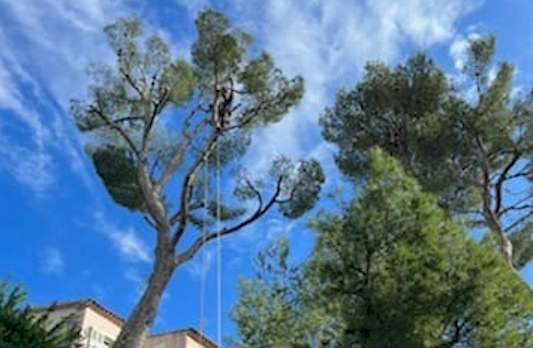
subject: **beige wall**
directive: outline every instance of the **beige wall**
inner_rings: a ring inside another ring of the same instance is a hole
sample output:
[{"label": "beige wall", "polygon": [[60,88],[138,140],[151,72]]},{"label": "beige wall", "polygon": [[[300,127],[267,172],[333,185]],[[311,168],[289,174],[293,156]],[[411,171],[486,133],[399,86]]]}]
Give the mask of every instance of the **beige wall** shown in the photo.
[{"label": "beige wall", "polygon": [[[67,317],[72,317],[81,328],[82,342],[82,348],[109,348],[111,344],[118,336],[120,332],[121,326],[97,312],[89,307],[82,309],[77,309],[81,307],[71,307],[56,310],[50,313],[49,318],[50,326]],[[192,338],[184,331],[152,336],[147,338],[142,348],[206,348],[204,346]]]},{"label": "beige wall", "polygon": [[186,343],[184,348],[205,348],[204,346],[199,343],[195,340],[188,336],[186,336]]},{"label": "beige wall", "polygon": [[84,310],[81,328],[84,341],[84,344],[88,344],[87,348],[105,348],[110,346],[111,341],[115,340],[120,332],[121,327],[88,307]]},{"label": "beige wall", "polygon": [[177,333],[171,333],[167,334],[148,337],[144,344],[144,348],[206,348],[183,332],[179,332]]},{"label": "beige wall", "polygon": [[186,348],[185,343],[186,335],[183,333],[168,333],[170,334],[159,335],[148,337],[145,342],[143,348]]}]

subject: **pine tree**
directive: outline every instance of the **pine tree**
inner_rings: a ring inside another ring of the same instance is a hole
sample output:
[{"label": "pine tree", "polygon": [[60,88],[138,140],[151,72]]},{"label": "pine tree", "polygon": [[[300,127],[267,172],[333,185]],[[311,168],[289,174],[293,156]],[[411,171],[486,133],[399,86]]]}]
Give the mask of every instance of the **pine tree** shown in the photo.
[{"label": "pine tree", "polygon": [[74,326],[67,319],[51,325],[49,321],[49,311],[36,315],[30,306],[24,304],[26,293],[19,287],[11,287],[5,282],[0,282],[0,347],[5,348],[72,348],[79,347],[79,329]]},{"label": "pine tree", "polygon": [[400,161],[408,172],[416,177],[425,190],[437,194],[441,205],[451,214],[469,218],[473,224],[484,226],[492,232],[502,254],[510,266],[517,268],[524,266],[533,256],[533,235],[530,226],[533,216],[533,91],[525,96],[511,98],[513,67],[508,63],[492,64],[496,40],[491,35],[471,40],[466,63],[463,71],[472,88],[462,94],[426,54],[418,54],[392,70],[380,62],[368,63],[362,80],[352,90],[339,90],[334,106],[327,108],[321,118],[322,131],[326,140],[338,146],[337,163],[342,172],[352,178],[367,178],[369,169],[368,150],[377,145]]},{"label": "pine tree", "polygon": [[[172,58],[167,44],[157,35],[148,36],[143,46],[140,41],[144,37],[140,21],[135,18],[123,19],[105,28],[109,43],[116,56],[116,66],[95,65],[91,67],[94,82],[89,89],[89,98],[85,101],[72,101],[72,111],[78,128],[88,135],[89,143],[87,151],[108,193],[117,204],[143,215],[156,237],[154,264],[145,291],[128,318],[115,345],[120,348],[140,348],[146,333],[154,321],[163,292],[177,267],[192,259],[200,248],[210,241],[236,232],[253,223],[277,206],[282,215],[291,218],[299,217],[316,202],[324,177],[318,162],[311,160],[294,165],[283,156],[275,160],[269,176],[254,179],[239,166],[239,159],[247,150],[253,130],[279,121],[302,98],[304,87],[302,77],[287,78],[275,65],[271,56],[266,51],[250,59],[252,36],[234,27],[222,13],[207,9],[200,13],[196,21],[197,39],[191,49],[192,62]],[[223,179],[222,201],[218,201],[213,193],[206,199],[203,193],[206,186],[209,192],[215,192],[217,176]],[[214,219],[221,219],[224,226],[218,231]],[[252,206],[255,199],[257,206],[251,211],[245,208]],[[234,182],[234,197],[228,192]],[[207,228],[207,234],[198,233]]]},{"label": "pine tree", "polygon": [[[490,248],[477,243],[439,207],[435,197],[422,191],[421,186],[403,170],[400,164],[380,150],[373,149],[369,151],[368,179],[360,195],[339,214],[326,214],[313,220],[310,225],[316,232],[316,244],[309,260],[296,268],[286,265],[288,252],[283,247],[267,253],[269,261],[260,263],[259,276],[243,282],[240,298],[233,312],[240,334],[239,347],[381,347],[476,347],[528,347],[533,345],[533,295],[528,285]],[[277,334],[293,333],[284,344],[276,345]]]}]

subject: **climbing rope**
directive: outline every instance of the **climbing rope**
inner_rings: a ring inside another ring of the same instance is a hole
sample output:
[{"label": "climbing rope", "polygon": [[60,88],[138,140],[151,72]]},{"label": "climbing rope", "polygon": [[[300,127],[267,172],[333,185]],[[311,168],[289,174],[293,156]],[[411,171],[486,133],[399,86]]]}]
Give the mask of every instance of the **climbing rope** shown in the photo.
[{"label": "climbing rope", "polygon": [[221,208],[220,204],[221,200],[220,177],[220,151],[218,141],[216,147],[216,227],[218,235],[217,236],[217,342],[219,347],[222,347],[222,260],[221,256],[222,252],[221,235]]},{"label": "climbing rope", "polygon": [[[206,256],[206,252],[204,249],[202,252],[202,259],[200,279],[201,282],[200,287],[200,311],[199,326],[199,330],[202,335],[205,334],[205,293],[207,270],[207,264],[208,260]],[[209,182],[208,159],[206,159],[203,170],[204,178],[204,195],[203,200],[204,210],[202,224],[202,236],[204,239],[204,243],[207,235],[207,224],[208,214],[207,210],[209,193],[208,186]]]}]

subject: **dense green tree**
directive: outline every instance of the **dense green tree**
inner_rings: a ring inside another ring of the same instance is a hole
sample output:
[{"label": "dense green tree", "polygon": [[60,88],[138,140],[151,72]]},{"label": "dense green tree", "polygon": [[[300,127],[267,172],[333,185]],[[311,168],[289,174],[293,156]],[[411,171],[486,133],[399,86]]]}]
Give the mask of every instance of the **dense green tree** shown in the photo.
[{"label": "dense green tree", "polygon": [[296,309],[298,284],[301,277],[300,270],[288,265],[289,247],[287,241],[282,239],[270,246],[255,258],[256,278],[253,280],[241,279],[239,285],[241,292],[239,303],[232,312],[232,316],[240,331],[241,341],[235,344],[239,347],[307,347],[306,342],[302,338],[307,330],[303,321],[300,317],[301,313]]},{"label": "dense green tree", "polygon": [[24,304],[26,294],[18,287],[10,287],[6,282],[0,282],[0,347],[5,348],[70,348],[79,347],[79,330],[75,327],[67,320],[52,324],[48,321],[48,312],[44,312],[36,315],[30,306]]},{"label": "dense green tree", "polygon": [[338,215],[324,215],[312,221],[311,226],[316,232],[317,242],[309,259],[297,270],[287,265],[287,248],[282,244],[275,252],[267,251],[268,261],[260,263],[258,276],[241,284],[241,296],[234,310],[234,317],[239,329],[240,340],[235,344],[239,347],[449,347],[533,347],[533,294],[527,284],[490,248],[477,243],[439,207],[433,195],[424,193],[417,181],[406,174],[399,163],[378,149],[369,150],[368,179],[359,196]]},{"label": "dense green tree", "polygon": [[[511,99],[513,68],[509,63],[493,64],[495,41],[492,35],[471,40],[464,71],[465,80],[470,82],[472,88],[463,94],[447,79],[444,73],[425,54],[418,54],[393,70],[378,62],[368,63],[362,80],[352,89],[343,89],[337,93],[335,105],[326,109],[321,118],[322,131],[326,140],[338,146],[337,163],[343,173],[352,178],[368,178],[368,150],[377,145],[401,161],[407,171],[416,177],[425,190],[439,195],[441,205],[451,213],[466,216],[473,222],[488,227],[498,239],[500,249],[507,262],[515,267],[524,266],[533,256],[533,235],[527,226],[533,217],[533,93]],[[513,248],[519,251],[513,254]]]},{"label": "dense green tree", "polygon": [[[311,207],[317,199],[324,177],[318,162],[312,160],[293,165],[283,156],[274,161],[270,177],[253,178],[240,168],[238,159],[246,152],[253,130],[279,121],[302,97],[304,90],[302,77],[287,78],[275,65],[271,56],[265,52],[251,58],[250,46],[253,39],[246,33],[233,27],[223,14],[209,9],[201,12],[196,21],[198,37],[191,50],[192,62],[172,58],[167,44],[157,35],[145,37],[138,19],[132,18],[124,19],[104,28],[117,61],[115,66],[92,65],[93,82],[87,101],[72,101],[72,111],[78,128],[89,135],[88,152],[101,179],[112,199],[118,204],[143,215],[156,235],[154,265],[144,293],[127,320],[116,343],[117,347],[139,348],[155,318],[163,292],[176,268],[191,259],[203,245],[216,238],[231,234],[252,223],[278,205],[280,214],[290,218],[298,217]],[[224,178],[222,200],[214,196],[215,183],[219,177]],[[257,200],[257,209],[246,209],[250,200]],[[214,223],[215,219],[223,220],[221,229]],[[235,195],[227,194],[233,182]]]}]

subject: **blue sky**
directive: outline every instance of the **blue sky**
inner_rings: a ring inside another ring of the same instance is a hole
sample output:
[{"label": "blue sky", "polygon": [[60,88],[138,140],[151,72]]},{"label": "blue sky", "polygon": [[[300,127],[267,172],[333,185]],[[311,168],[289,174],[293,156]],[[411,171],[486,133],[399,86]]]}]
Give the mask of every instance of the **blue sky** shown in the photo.
[{"label": "blue sky", "polygon": [[[152,1],[100,0],[0,0],[0,228],[2,235],[0,247],[0,277],[6,276],[25,285],[33,302],[41,303],[92,296],[123,316],[132,308],[150,268],[153,237],[141,218],[112,204],[83,153],[83,141],[74,129],[68,114],[69,98],[83,96],[88,82],[85,70],[88,63],[97,61],[110,62],[112,57],[101,31],[102,26],[122,16],[136,12],[145,22],[149,31],[157,31],[171,43],[173,52],[187,57],[195,33],[193,21],[198,10],[209,5],[225,11],[234,22],[257,37],[257,49],[269,50],[288,75],[302,74],[306,81],[306,95],[302,104],[280,123],[256,134],[246,162],[254,171],[264,170],[274,154],[284,153],[292,158],[317,157],[328,173],[326,191],[333,190],[340,180],[332,161],[332,148],[321,139],[316,122],[323,107],[332,103],[334,92],[338,87],[354,85],[368,59],[379,59],[393,64],[401,61],[416,49],[427,50],[451,76],[456,76],[463,57],[465,38],[476,33],[495,33],[498,40],[498,60],[510,60],[518,69],[515,93],[520,93],[533,86],[533,2],[526,0],[463,1],[455,0],[294,1],[284,0],[217,1],[199,0]],[[312,235],[302,227],[305,219],[289,223],[272,215],[242,233],[223,242],[224,335],[235,331],[227,315],[236,295],[236,279],[251,272],[250,259],[269,241],[283,234],[290,239],[297,259],[304,257],[312,244]],[[201,273],[206,272],[206,332],[216,338],[216,306],[213,247],[209,249],[176,273],[164,299],[155,330],[165,330],[188,326],[198,327],[199,319]],[[533,270],[530,266],[524,276],[530,283],[533,279]]]}]

